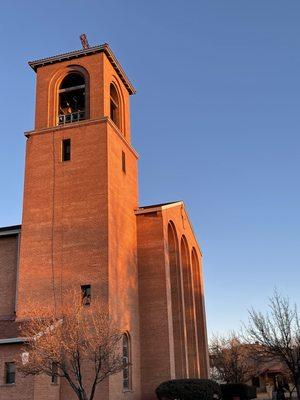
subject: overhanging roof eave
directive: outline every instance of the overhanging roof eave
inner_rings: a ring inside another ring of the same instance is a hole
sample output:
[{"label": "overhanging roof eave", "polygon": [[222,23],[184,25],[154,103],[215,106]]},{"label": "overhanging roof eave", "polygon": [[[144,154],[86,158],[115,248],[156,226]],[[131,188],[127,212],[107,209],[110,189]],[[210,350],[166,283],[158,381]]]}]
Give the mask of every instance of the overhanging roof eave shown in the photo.
[{"label": "overhanging roof eave", "polygon": [[14,338],[0,339],[0,345],[13,344],[23,343],[28,340],[25,338],[19,337],[21,338]]},{"label": "overhanging roof eave", "polygon": [[127,89],[131,95],[137,92],[125,73],[121,65],[114,54],[110,48],[108,44],[104,43],[106,44],[91,47],[86,49],[83,49],[54,56],[46,58],[28,62],[29,66],[36,72],[39,67],[56,63],[63,61],[81,57],[97,53],[104,52],[107,56],[113,66]]}]

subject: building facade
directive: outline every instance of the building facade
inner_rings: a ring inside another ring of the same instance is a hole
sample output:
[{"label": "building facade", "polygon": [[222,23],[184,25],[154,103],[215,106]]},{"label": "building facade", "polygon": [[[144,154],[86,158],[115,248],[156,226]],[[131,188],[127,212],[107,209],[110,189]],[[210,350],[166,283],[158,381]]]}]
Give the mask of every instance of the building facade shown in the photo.
[{"label": "building facade", "polygon": [[155,387],[165,379],[208,376],[208,360],[201,253],[183,202],[178,202],[141,207],[138,203],[138,156],[131,143],[129,98],[135,90],[109,46],[105,44],[28,63],[36,73],[36,110],[34,131],[26,132],[26,158],[22,225],[0,229],[0,379],[0,399],[39,400],[47,399],[66,400],[75,398],[65,381],[52,382],[48,376],[24,377],[15,371],[15,361],[20,355],[22,340],[18,331],[18,323],[26,317],[26,305],[29,300],[44,305],[61,301],[61,297],[68,289],[84,291],[91,299],[99,297],[108,305],[111,315],[125,334],[131,364],[130,375],[126,380],[121,373],[110,378],[101,388],[101,399],[153,400]]}]

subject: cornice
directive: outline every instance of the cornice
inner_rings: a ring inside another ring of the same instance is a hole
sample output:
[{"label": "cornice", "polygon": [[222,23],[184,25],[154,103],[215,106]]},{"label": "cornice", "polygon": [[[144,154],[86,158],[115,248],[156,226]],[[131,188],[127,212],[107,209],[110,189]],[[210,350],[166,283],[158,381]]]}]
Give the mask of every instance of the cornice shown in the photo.
[{"label": "cornice", "polygon": [[126,139],[122,133],[113,122],[109,117],[101,117],[103,118],[85,120],[77,122],[54,126],[30,131],[26,131],[24,134],[27,139],[30,139],[30,137],[37,135],[45,134],[53,132],[59,132],[84,126],[88,126],[97,124],[108,123],[110,126],[126,146],[133,154],[137,159],[139,158],[138,154],[131,145]]},{"label": "cornice", "polygon": [[28,62],[29,66],[36,72],[38,68],[48,65],[64,61],[86,56],[98,53],[104,52],[108,58],[114,68],[130,94],[136,93],[136,91],[113,52],[107,43],[89,48],[70,52],[50,57]]}]

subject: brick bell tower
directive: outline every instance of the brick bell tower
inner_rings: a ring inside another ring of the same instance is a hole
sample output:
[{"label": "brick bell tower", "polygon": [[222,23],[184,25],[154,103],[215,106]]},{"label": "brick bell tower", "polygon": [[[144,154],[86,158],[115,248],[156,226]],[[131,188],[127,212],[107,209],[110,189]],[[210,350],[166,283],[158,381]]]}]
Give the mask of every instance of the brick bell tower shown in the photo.
[{"label": "brick bell tower", "polygon": [[[67,289],[79,290],[91,301],[99,296],[106,302],[113,318],[117,320],[122,330],[130,334],[132,358],[135,366],[132,376],[135,393],[126,393],[126,398],[139,399],[139,346],[137,264],[137,239],[135,210],[138,206],[137,169],[137,152],[131,147],[129,97],[135,90],[108,45],[104,44],[36,61],[28,63],[36,73],[36,106],[35,129],[27,134],[24,197],[17,298],[17,319],[26,316],[26,301],[38,301],[41,305],[58,304]],[[122,391],[122,377],[116,376],[109,381],[109,399],[119,398]]]}]

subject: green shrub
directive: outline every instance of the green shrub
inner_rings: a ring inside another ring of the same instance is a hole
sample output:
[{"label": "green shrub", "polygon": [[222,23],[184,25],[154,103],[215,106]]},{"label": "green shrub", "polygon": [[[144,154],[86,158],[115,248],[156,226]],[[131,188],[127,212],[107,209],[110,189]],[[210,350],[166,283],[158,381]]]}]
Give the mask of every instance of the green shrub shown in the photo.
[{"label": "green shrub", "polygon": [[159,400],[212,400],[221,398],[221,393],[219,385],[215,382],[211,380],[207,379],[179,379],[175,380],[170,380],[162,383],[157,387],[156,391],[156,395]]},{"label": "green shrub", "polygon": [[232,400],[234,396],[235,397],[239,397],[239,398],[244,400],[248,400],[256,398],[256,389],[255,387],[244,384],[223,384],[219,386],[221,386],[222,398],[224,400]]}]

